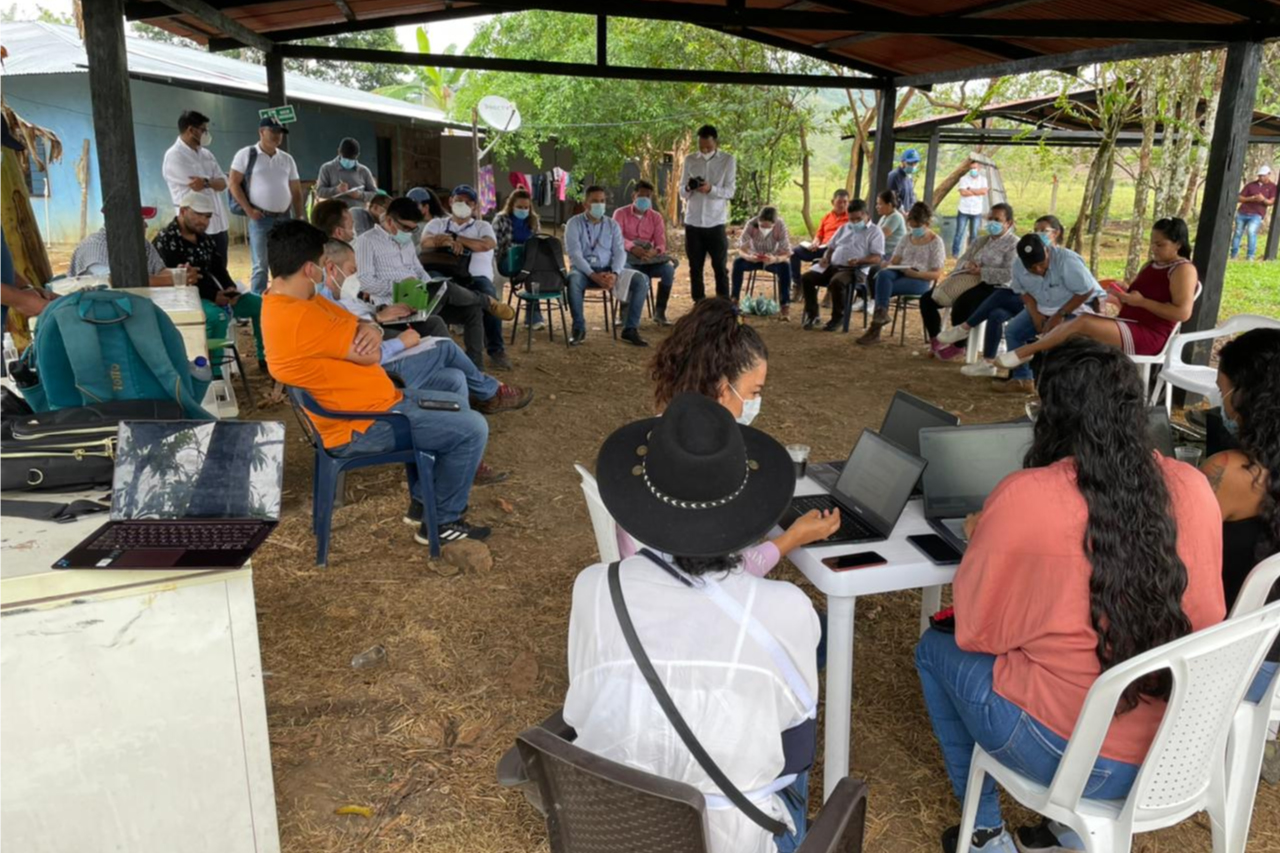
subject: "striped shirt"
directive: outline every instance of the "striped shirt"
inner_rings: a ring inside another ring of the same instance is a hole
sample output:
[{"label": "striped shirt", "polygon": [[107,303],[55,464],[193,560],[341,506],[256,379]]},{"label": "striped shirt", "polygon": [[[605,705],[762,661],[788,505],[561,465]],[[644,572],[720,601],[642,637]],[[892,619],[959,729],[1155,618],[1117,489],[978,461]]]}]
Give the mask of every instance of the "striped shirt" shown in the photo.
[{"label": "striped shirt", "polygon": [[[70,261],[68,275],[73,277],[94,274],[100,275],[109,273],[109,262],[105,227],[85,238],[75,249]],[[164,261],[151,243],[144,240],[147,258],[147,270],[149,275],[157,275],[166,269]]]},{"label": "striped shirt", "polygon": [[405,244],[399,244],[383,227],[374,227],[359,236],[355,242],[357,265],[363,292],[367,293],[378,306],[393,302],[395,284],[406,279],[430,280],[432,276],[424,269],[418,257],[418,246],[411,240]]}]

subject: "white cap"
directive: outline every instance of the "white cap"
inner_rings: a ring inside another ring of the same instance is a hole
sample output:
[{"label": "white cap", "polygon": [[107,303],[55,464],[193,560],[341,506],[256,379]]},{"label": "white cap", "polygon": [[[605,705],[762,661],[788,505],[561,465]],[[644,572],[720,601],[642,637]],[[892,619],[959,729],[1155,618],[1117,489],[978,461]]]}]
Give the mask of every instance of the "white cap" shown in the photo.
[{"label": "white cap", "polygon": [[190,191],[182,197],[179,206],[189,208],[198,213],[212,215],[215,210],[214,202],[210,196],[202,192]]},{"label": "white cap", "polygon": [[1259,176],[1265,176],[1271,174],[1272,171],[1270,166],[1265,164],[1259,167],[1256,174]]}]

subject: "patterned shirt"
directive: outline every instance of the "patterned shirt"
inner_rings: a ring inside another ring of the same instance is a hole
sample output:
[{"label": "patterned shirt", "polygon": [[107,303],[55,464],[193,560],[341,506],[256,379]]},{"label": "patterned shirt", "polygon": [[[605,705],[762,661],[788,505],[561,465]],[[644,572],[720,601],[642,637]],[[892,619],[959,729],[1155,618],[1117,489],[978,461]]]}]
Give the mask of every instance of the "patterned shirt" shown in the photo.
[{"label": "patterned shirt", "polygon": [[183,236],[176,216],[153,240],[153,244],[167,268],[187,264],[200,270],[202,276],[196,285],[203,300],[215,303],[219,291],[238,288],[219,257],[213,239],[206,234],[198,234],[195,243],[186,240]]},{"label": "patterned shirt", "polygon": [[997,237],[992,237],[984,233],[975,241],[970,243],[964,254],[957,260],[956,268],[960,269],[972,262],[978,265],[980,279],[987,284],[1005,287],[1009,286],[1013,276],[1012,266],[1016,258],[1016,248],[1019,237],[1013,228]]},{"label": "patterned shirt", "polygon": [[358,270],[363,291],[371,297],[375,305],[389,304],[393,301],[395,284],[406,279],[428,280],[432,278],[423,267],[418,256],[418,248],[412,240],[401,245],[383,227],[374,227],[358,237],[355,243]]},{"label": "patterned shirt", "polygon": [[741,234],[739,246],[740,250],[749,255],[755,255],[764,254],[772,256],[790,254],[790,241],[785,223],[779,219],[767,235],[760,229],[758,218],[753,218],[746,225]]},{"label": "patterned shirt", "polygon": [[[71,258],[68,275],[73,277],[92,274],[101,275],[109,273],[109,262],[105,227],[87,236],[75,249]],[[144,241],[146,247],[148,275],[154,275],[164,272],[166,268],[165,263],[151,243]]]}]

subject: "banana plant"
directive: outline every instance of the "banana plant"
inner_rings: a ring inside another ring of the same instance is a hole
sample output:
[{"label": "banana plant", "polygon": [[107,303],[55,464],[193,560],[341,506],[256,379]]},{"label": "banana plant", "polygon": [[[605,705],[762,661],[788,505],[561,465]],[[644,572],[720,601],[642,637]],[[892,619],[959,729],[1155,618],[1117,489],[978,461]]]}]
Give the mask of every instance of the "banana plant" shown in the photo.
[{"label": "banana plant", "polygon": [[[446,114],[450,112],[454,98],[466,81],[466,69],[448,69],[425,66],[414,67],[415,79],[407,82],[379,88],[373,93],[406,101],[437,109]],[[427,28],[423,26],[416,30],[417,49],[420,54],[432,54]],[[457,45],[450,44],[444,51],[444,55],[456,55]]]}]

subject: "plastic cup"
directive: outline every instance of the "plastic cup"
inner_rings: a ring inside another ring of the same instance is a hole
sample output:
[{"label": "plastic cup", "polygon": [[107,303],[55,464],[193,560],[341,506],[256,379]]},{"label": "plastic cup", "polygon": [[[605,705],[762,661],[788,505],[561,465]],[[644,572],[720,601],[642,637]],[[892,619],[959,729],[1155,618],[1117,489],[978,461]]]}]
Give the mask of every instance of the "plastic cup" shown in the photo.
[{"label": "plastic cup", "polygon": [[792,460],[795,470],[795,475],[797,480],[804,478],[807,470],[807,463],[810,453],[810,446],[799,444],[792,444],[785,447]]},{"label": "plastic cup", "polygon": [[173,279],[174,287],[186,287],[188,282],[188,270],[184,267],[179,267],[169,269]]},{"label": "plastic cup", "polygon": [[1194,466],[1198,467],[1203,454],[1202,448],[1192,445],[1183,445],[1175,448],[1175,456],[1178,461],[1185,462]]}]

